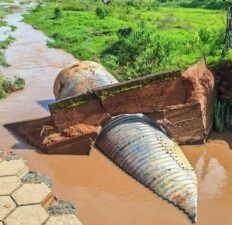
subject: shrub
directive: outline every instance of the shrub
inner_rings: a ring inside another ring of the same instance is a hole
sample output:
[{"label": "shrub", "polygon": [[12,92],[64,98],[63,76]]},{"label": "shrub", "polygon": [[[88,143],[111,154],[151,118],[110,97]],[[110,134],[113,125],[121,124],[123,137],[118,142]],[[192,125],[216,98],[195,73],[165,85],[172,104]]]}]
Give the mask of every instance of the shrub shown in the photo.
[{"label": "shrub", "polygon": [[97,17],[100,19],[104,19],[106,15],[106,14],[105,10],[101,7],[97,7],[95,12]]},{"label": "shrub", "polygon": [[121,71],[121,75],[126,77],[123,78],[127,80],[127,77],[136,77],[140,76],[145,75],[154,71],[165,68],[165,67],[170,61],[171,44],[169,40],[163,36],[159,34],[156,30],[153,30],[141,23],[138,29],[132,31],[129,35],[125,36],[119,36],[119,40],[115,43],[103,53],[102,58],[105,58],[105,55],[110,55],[117,57],[117,61]]},{"label": "shrub", "polygon": [[0,99],[6,97],[7,95],[7,94],[23,89],[25,85],[25,83],[24,79],[18,77],[14,77],[14,79],[4,78],[4,76],[2,75],[0,75]]},{"label": "shrub", "polygon": [[222,51],[224,45],[225,33],[225,29],[223,28],[217,28],[213,27],[211,28],[203,28],[199,30],[198,35],[199,33],[201,51],[204,56],[216,55],[218,51]]},{"label": "shrub", "polygon": [[54,14],[53,19],[57,19],[61,18],[62,13],[60,9],[59,8],[55,8],[54,10]]},{"label": "shrub", "polygon": [[0,99],[6,97],[7,95],[7,94],[4,87],[5,81],[2,75],[0,75]]}]

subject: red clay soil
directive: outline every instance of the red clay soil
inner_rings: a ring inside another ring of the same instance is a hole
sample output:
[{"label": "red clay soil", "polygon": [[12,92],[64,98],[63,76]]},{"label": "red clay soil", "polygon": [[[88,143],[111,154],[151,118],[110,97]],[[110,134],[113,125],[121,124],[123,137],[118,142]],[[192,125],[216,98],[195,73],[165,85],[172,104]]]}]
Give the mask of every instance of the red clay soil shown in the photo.
[{"label": "red clay soil", "polygon": [[175,80],[162,82],[160,83],[155,83],[145,86],[140,89],[131,90],[127,91],[123,91],[113,96],[108,97],[107,99],[102,101],[102,103],[107,112],[111,114],[112,116],[127,113],[151,113],[155,110],[161,110],[168,106],[186,102],[187,95],[187,91],[184,86],[182,79],[177,79]]},{"label": "red clay soil", "polygon": [[52,118],[57,129],[61,132],[65,129],[67,129],[71,126],[75,126],[80,124],[81,123],[85,124],[87,127],[90,126],[99,126],[104,120],[109,119],[109,115],[102,106],[99,100],[96,101],[92,101],[87,104],[83,104],[77,107],[69,108],[62,110],[59,111],[55,113],[52,113]]},{"label": "red clay soil", "polygon": [[93,144],[100,131],[101,127],[97,126],[79,124],[74,127],[71,126],[67,129],[65,129],[61,132],[58,131],[54,125],[52,117],[46,117],[46,118],[10,124],[6,125],[6,127],[22,137],[28,142],[41,150],[45,153],[54,154],[70,154],[87,155],[89,154]]},{"label": "red clay soil", "polygon": [[222,63],[218,65],[215,71],[215,75],[216,73],[219,79],[218,92],[218,99],[223,101],[226,100],[230,100],[228,101],[232,102],[232,63],[230,62],[222,62]]},{"label": "red clay soil", "polygon": [[[159,119],[159,122],[165,127],[169,134],[171,138],[178,142],[180,144],[184,144],[201,142],[205,141],[210,130],[212,126],[213,120],[213,110],[215,95],[215,78],[213,74],[206,66],[206,65],[203,59],[195,65],[191,67],[186,71],[182,75],[183,83],[187,92],[186,96],[188,96],[185,103],[181,103],[176,105],[170,105],[165,108],[160,112],[159,117],[155,116],[152,118]],[[174,91],[172,94],[175,95]]]}]

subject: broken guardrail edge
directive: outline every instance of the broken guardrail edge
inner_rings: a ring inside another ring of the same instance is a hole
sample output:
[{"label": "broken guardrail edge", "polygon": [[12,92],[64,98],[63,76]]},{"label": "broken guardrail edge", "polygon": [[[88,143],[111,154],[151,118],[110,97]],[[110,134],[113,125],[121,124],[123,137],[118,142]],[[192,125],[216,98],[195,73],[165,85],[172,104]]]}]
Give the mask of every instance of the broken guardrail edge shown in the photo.
[{"label": "broken guardrail edge", "polygon": [[70,97],[59,100],[54,103],[49,104],[49,108],[52,114],[53,113],[54,113],[60,110],[61,110],[74,107],[94,101],[98,101],[98,100],[102,101],[106,99],[107,97],[112,96],[122,91],[126,91],[138,89],[149,84],[161,82],[174,80],[179,77],[181,76],[181,70],[179,69],[174,69],[176,70],[165,71],[159,72],[145,76],[114,84],[108,85],[93,89],[92,93],[82,94],[84,95]]}]

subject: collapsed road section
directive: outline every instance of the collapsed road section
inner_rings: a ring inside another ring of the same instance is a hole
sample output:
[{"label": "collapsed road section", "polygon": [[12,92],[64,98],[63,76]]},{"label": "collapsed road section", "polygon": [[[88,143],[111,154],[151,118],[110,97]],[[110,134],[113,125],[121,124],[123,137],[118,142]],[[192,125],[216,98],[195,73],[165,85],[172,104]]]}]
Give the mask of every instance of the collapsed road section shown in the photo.
[{"label": "collapsed road section", "polygon": [[[101,65],[91,62],[78,62],[64,69],[59,75],[54,86],[54,92],[58,101],[50,105],[51,116],[31,121],[26,121],[8,125],[8,127],[16,132],[30,143],[47,153],[64,154],[89,154],[92,146],[100,131],[103,124],[113,116],[131,113],[142,113],[146,115],[163,126],[171,139],[180,144],[204,142],[212,126],[213,116],[213,108],[215,93],[215,81],[214,76],[206,66],[203,59],[183,73],[179,70],[162,72],[118,83]],[[78,83],[84,73],[87,79]],[[100,82],[96,82],[100,77],[105,77]],[[62,95],[65,99],[60,99]]]},{"label": "collapsed road section", "polygon": [[[78,62],[67,67],[59,74],[55,82],[54,91],[57,101],[49,106],[51,113],[50,117],[8,125],[12,129],[17,132],[32,144],[47,153],[64,154],[88,154],[97,139],[96,146],[125,171],[149,188],[185,211],[192,221],[196,222],[197,212],[197,183],[195,173],[180,149],[172,140],[168,138],[167,134],[173,139],[180,143],[193,143],[205,140],[212,125],[213,111],[211,107],[214,100],[214,76],[206,67],[205,62],[202,60],[182,74],[180,70],[162,72],[120,83],[99,64],[92,62]],[[137,136],[141,143],[130,141],[130,135]],[[157,129],[156,122],[163,126],[166,131]],[[124,125],[125,120],[130,122]],[[144,135],[144,130],[149,134]],[[140,117],[137,113],[142,113]],[[114,122],[119,120],[119,124]],[[126,137],[126,141],[121,137]]]}]

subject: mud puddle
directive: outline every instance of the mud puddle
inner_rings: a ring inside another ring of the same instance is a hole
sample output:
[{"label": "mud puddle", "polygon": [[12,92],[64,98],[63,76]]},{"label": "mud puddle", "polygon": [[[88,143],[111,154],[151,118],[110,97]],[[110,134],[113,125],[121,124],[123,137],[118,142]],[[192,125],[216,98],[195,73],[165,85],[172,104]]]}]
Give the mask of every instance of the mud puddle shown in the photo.
[{"label": "mud puddle", "polygon": [[[7,62],[12,66],[3,70],[5,75],[12,76],[16,75],[22,77],[27,81],[25,90],[15,93],[0,102],[0,147],[8,151],[13,151],[21,155],[27,160],[31,169],[50,175],[53,180],[55,194],[76,203],[78,216],[84,225],[165,225],[186,225],[191,223],[182,212],[157,196],[127,175],[96,150],[92,151],[90,156],[66,156],[44,155],[22,141],[17,139],[2,126],[3,124],[46,116],[49,114],[45,106],[54,99],[52,89],[54,80],[58,72],[66,65],[75,60],[72,56],[60,50],[46,48],[46,37],[40,32],[35,30],[30,26],[20,22],[21,18],[20,13],[13,13],[7,19],[10,24],[19,27],[13,35],[17,40],[6,51]],[[213,133],[207,144],[199,146],[184,146],[183,149],[190,161],[197,171],[199,185],[199,202],[198,225],[232,225],[232,135],[228,133],[217,135]]]}]

